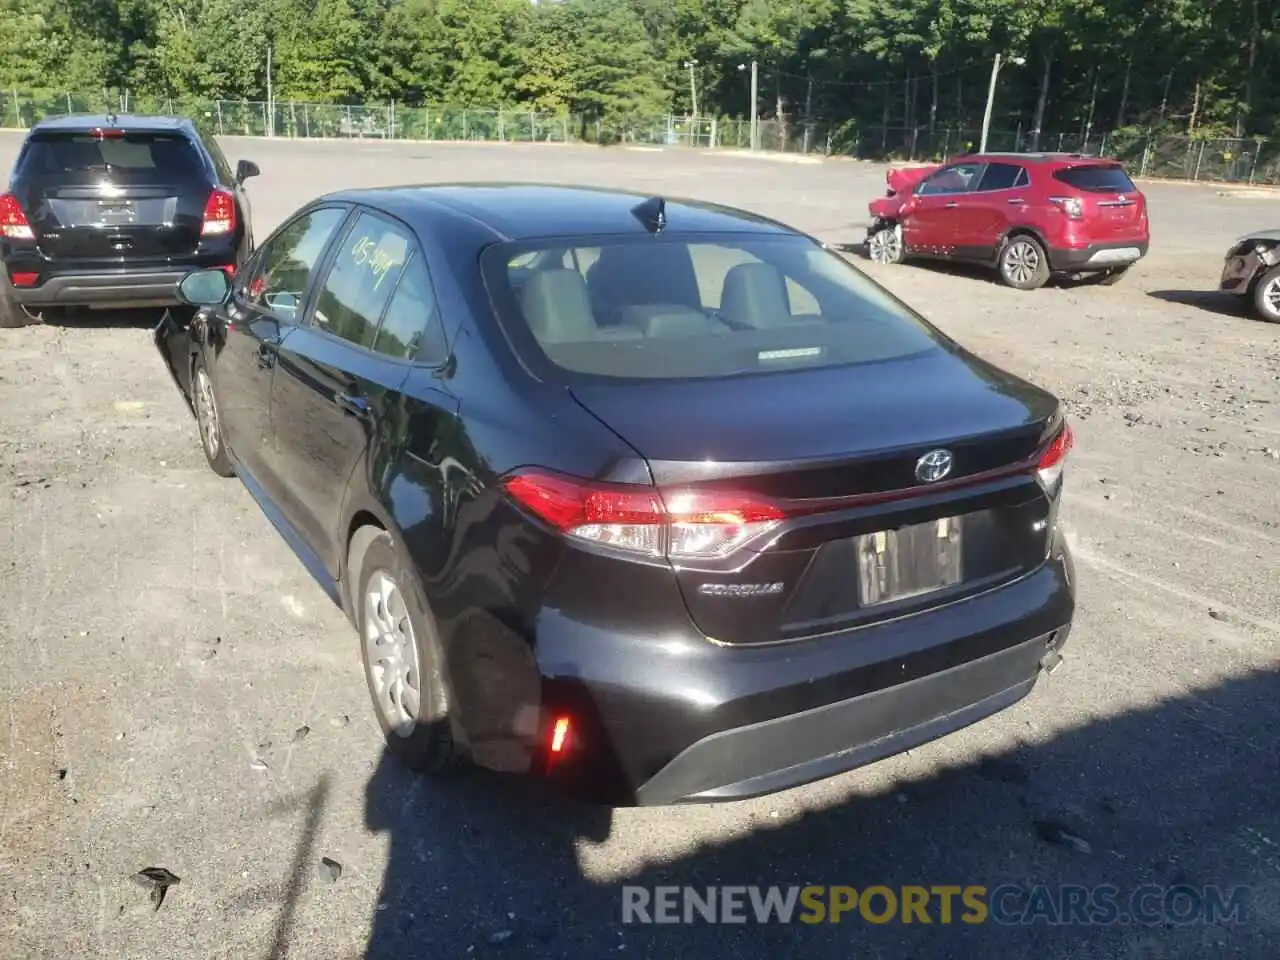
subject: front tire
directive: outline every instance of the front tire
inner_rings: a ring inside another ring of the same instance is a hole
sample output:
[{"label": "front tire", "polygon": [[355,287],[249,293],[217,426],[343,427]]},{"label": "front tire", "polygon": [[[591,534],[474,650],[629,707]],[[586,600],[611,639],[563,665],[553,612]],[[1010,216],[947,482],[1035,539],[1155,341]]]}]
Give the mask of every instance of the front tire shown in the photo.
[{"label": "front tire", "polygon": [[461,755],[454,742],[443,672],[443,658],[433,616],[418,596],[412,570],[403,562],[389,534],[374,528],[362,528],[352,540],[353,563],[348,566],[356,575],[350,600],[360,639],[361,658],[371,699],[389,751],[410,769],[423,773],[440,773],[458,765]]},{"label": "front tire", "polygon": [[1051,273],[1047,255],[1042,245],[1033,237],[1020,233],[1008,239],[1001,250],[998,262],[1000,277],[1005,284],[1015,289],[1027,291],[1041,288],[1048,280]]},{"label": "front tire", "polygon": [[1280,266],[1276,266],[1267,271],[1255,282],[1252,295],[1254,310],[1258,317],[1266,322],[1280,323]]},{"label": "front tire", "polygon": [[221,477],[231,477],[235,475],[235,467],[227,449],[221,428],[221,419],[211,380],[203,355],[197,355],[193,363],[190,386],[192,399],[203,450],[210,468]]},{"label": "front tire", "polygon": [[905,248],[900,225],[886,225],[877,230],[868,238],[867,247],[869,259],[876,263],[887,264],[901,264],[906,259]]}]

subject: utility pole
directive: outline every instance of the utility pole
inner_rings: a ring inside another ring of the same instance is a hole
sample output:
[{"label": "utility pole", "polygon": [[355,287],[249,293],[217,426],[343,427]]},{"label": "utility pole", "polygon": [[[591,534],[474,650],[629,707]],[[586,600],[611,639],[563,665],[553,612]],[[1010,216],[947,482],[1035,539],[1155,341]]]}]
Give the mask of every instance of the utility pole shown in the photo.
[{"label": "utility pole", "polygon": [[267,85],[267,115],[266,132],[268,137],[274,137],[274,119],[275,121],[272,70],[272,63],[273,49],[270,43],[267,48],[267,71],[266,75]]},{"label": "utility pole", "polygon": [[989,84],[989,90],[984,112],[981,134],[979,152],[986,153],[989,133],[992,116],[997,79],[1001,63],[1001,57],[998,52],[994,57]]},{"label": "utility pole", "polygon": [[695,67],[699,64],[697,60],[685,61],[684,66],[689,70],[690,80],[690,87],[692,111],[692,117],[695,119],[699,116],[696,84]]},{"label": "utility pole", "polygon": [[[757,107],[758,101],[758,64],[757,60],[751,60],[750,68],[750,147],[753,151],[759,149],[758,111]],[[744,72],[747,68],[747,64],[738,64],[738,70]]]},{"label": "utility pole", "polygon": [[[1002,64],[1001,54],[997,53],[994,58],[990,78],[988,95],[983,120],[979,153],[985,153],[987,149],[989,131],[992,118],[994,100],[998,75]],[[1020,57],[1013,57],[1008,60],[1016,65],[1021,65],[1026,61]]]}]

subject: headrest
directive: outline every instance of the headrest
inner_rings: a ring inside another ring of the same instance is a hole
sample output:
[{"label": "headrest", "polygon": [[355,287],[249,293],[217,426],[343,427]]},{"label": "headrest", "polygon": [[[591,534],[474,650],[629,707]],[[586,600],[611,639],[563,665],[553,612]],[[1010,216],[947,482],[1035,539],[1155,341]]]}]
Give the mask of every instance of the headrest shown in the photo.
[{"label": "headrest", "polygon": [[521,308],[527,322],[536,339],[544,343],[568,343],[593,341],[597,338],[598,328],[593,316],[585,282],[578,271],[564,268],[555,268],[536,272],[526,282],[521,293]]},{"label": "headrest", "polygon": [[751,262],[734,266],[726,274],[722,292],[720,313],[728,320],[757,328],[775,326],[787,323],[790,319],[790,310],[785,278],[777,268],[764,262]]}]

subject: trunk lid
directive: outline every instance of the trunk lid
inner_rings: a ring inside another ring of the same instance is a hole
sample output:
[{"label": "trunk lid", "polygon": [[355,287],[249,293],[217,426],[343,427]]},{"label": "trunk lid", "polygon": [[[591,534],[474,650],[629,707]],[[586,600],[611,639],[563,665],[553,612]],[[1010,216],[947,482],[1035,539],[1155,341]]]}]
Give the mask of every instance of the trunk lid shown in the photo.
[{"label": "trunk lid", "polygon": [[[924,357],[767,376],[640,385],[573,385],[575,399],[633,446],[648,462],[656,483],[664,489],[690,486],[747,493],[779,504],[787,516],[770,540],[720,564],[678,565],[675,572],[693,620],[707,636],[729,643],[769,642],[807,636],[924,609],[1020,576],[1044,562],[1052,503],[1027,470],[1009,470],[1034,459],[1060,415],[1056,398],[962,351],[937,351]],[[935,529],[937,540],[947,539],[948,584],[911,595],[909,574],[894,588],[894,575],[858,553],[896,536],[903,558],[931,551]],[[924,455],[939,448],[951,452],[954,466],[944,482],[929,486],[917,478],[917,466]],[[866,578],[880,575],[880,588],[871,589]]]},{"label": "trunk lid", "polygon": [[1118,163],[1092,162],[1064,167],[1054,172],[1055,189],[1065,187],[1069,195],[1080,198],[1083,209],[1082,221],[1089,239],[1095,243],[1139,242],[1147,240],[1149,230],[1145,197]]},{"label": "trunk lid", "polygon": [[26,146],[14,175],[14,193],[26,212],[41,253],[53,262],[149,259],[191,255],[200,243],[204,209],[213,185],[197,152],[188,139],[176,134],[126,133],[108,139],[90,133],[39,133]]}]

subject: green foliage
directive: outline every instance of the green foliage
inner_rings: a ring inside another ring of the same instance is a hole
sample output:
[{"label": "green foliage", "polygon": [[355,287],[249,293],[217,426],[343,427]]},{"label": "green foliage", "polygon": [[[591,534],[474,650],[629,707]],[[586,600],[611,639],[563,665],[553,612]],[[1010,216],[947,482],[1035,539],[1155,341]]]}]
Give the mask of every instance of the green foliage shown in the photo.
[{"label": "green foliage", "polygon": [[134,99],[265,100],[271,49],[271,90],[278,101],[512,107],[577,114],[585,123],[617,126],[670,111],[689,111],[695,98],[702,115],[749,114],[747,63],[759,62],[761,114],[783,111],[788,122],[819,116],[836,139],[887,122],[891,127],[976,126],[981,117],[992,57],[1024,58],[1001,73],[995,127],[1040,126],[1069,134],[1134,123],[1188,134],[1269,134],[1280,125],[1280,89],[1270,82],[1280,62],[1280,7],[1257,0],[1047,0],[1039,5],[1002,0],[617,0],[191,0],[0,0],[0,83],[5,91],[62,90],[105,100],[107,90],[129,89]]}]

